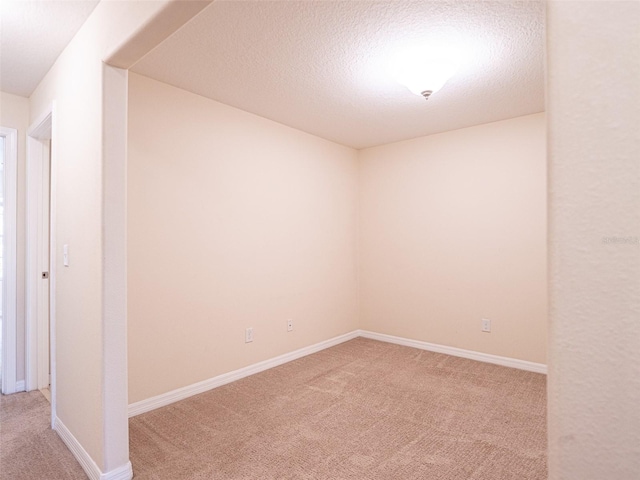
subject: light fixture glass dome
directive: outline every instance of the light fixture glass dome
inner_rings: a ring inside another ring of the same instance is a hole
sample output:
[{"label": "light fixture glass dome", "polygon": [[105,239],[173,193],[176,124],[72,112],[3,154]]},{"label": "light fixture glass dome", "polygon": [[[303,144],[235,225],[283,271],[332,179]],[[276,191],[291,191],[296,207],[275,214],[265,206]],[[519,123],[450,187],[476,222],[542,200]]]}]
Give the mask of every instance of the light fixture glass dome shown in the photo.
[{"label": "light fixture glass dome", "polygon": [[439,50],[412,49],[398,55],[394,60],[391,66],[392,73],[395,79],[416,95],[423,96],[428,99],[430,95],[441,89],[447,81],[454,75],[458,68],[457,63],[454,59],[455,55],[451,52]]},{"label": "light fixture glass dome", "polygon": [[440,61],[416,61],[416,63],[399,68],[396,73],[396,77],[398,82],[404,85],[414,94],[427,97],[441,89],[444,85],[453,75],[457,69],[456,65],[450,62]]}]

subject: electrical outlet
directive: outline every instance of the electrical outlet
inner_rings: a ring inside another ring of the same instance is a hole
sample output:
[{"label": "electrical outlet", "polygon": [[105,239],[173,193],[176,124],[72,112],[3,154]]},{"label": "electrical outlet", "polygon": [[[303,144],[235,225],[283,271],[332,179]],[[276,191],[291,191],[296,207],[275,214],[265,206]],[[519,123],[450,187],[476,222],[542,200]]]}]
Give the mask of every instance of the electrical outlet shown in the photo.
[{"label": "electrical outlet", "polygon": [[293,323],[292,319],[288,319],[287,322],[287,331],[289,332],[293,331]]},{"label": "electrical outlet", "polygon": [[249,328],[247,328],[245,332],[245,343],[248,343],[253,342],[253,328],[251,327]]},{"label": "electrical outlet", "polygon": [[491,320],[489,319],[482,319],[482,324],[481,328],[482,332],[490,333],[491,331]]}]

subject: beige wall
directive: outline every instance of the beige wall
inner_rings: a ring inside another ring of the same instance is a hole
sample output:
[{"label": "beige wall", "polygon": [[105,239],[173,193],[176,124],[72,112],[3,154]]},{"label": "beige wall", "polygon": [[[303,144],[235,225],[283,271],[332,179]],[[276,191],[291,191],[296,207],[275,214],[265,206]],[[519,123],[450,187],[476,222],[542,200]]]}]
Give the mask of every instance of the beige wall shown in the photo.
[{"label": "beige wall", "polygon": [[548,58],[550,280],[550,327],[548,393],[549,434],[549,480],[640,479],[640,216],[640,2],[576,2],[550,1],[547,8]]},{"label": "beige wall", "polygon": [[[113,332],[113,325],[104,325],[104,286],[105,265],[113,264],[114,258],[105,255],[103,236],[106,230],[120,224],[118,219],[105,220],[104,200],[105,184],[114,180],[104,175],[103,153],[116,149],[123,139],[112,139],[103,127],[104,114],[103,103],[126,105],[126,91],[122,90],[121,98],[109,98],[110,92],[105,92],[105,68],[102,60],[129,40],[168,5],[166,0],[152,2],[126,1],[101,1],[30,97],[30,122],[41,118],[55,101],[56,111],[53,128],[52,155],[57,165],[54,170],[57,187],[55,198],[55,238],[58,248],[51,255],[56,265],[55,318],[55,404],[57,420],[65,426],[89,456],[87,463],[96,475],[128,466],[128,443],[126,403],[126,331],[124,318],[117,319],[123,326],[122,331],[106,335],[107,331]],[[106,378],[116,377],[121,374],[123,380],[118,392],[104,388]],[[62,244],[69,244],[70,267],[62,267]],[[111,361],[107,363],[107,351],[114,352]],[[122,397],[122,409],[118,405],[117,397]]]},{"label": "beige wall", "polygon": [[[547,286],[546,281],[546,151],[544,114],[536,114],[368,149],[360,151],[360,285],[361,328],[381,333],[540,363],[546,363]],[[481,333],[481,318],[492,320],[492,333]]]},{"label": "beige wall", "polygon": [[[357,151],[135,74],[130,74],[129,101],[128,211],[128,292],[129,402],[135,402],[357,329],[356,257]],[[246,327],[254,327],[255,342],[245,345],[244,335]],[[286,319],[294,320],[294,332],[286,332]]]},{"label": "beige wall", "polygon": [[[547,286],[546,279],[546,162],[545,115],[538,114],[360,151],[350,149],[133,73],[129,76],[128,265],[129,403],[144,400],[359,328],[534,362],[546,363]],[[479,332],[482,317],[492,319],[492,334]],[[253,326],[256,341],[244,344],[244,330]],[[295,331],[286,333],[287,318],[295,321]]]},{"label": "beige wall", "polygon": [[[98,464],[102,461],[101,441],[103,428],[101,421],[101,363],[102,347],[101,324],[101,117],[101,62],[95,50],[96,41],[89,30],[84,29],[66,49],[31,97],[31,120],[36,121],[49,107],[53,101],[57,101],[57,133],[52,142],[53,155],[58,159],[57,170],[51,173],[57,177],[56,214],[55,230],[58,249],[52,253],[52,260],[57,264],[55,305],[56,379],[57,415],[83,445]],[[62,244],[70,244],[70,268],[62,268]]]},{"label": "beige wall", "polygon": [[26,135],[29,124],[29,99],[0,91],[0,126],[17,129],[18,133],[17,149],[18,153],[17,178],[17,286],[17,319],[17,342],[16,381],[25,381],[25,249],[26,167]]}]

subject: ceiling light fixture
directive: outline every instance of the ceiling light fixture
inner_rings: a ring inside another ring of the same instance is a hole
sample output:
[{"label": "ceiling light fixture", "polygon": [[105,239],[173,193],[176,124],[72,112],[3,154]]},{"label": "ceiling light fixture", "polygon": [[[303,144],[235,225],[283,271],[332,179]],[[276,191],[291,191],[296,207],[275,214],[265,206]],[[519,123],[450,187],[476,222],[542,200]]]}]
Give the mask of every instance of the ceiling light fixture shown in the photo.
[{"label": "ceiling light fixture", "polygon": [[431,95],[441,89],[444,85],[453,75],[457,69],[454,64],[445,62],[425,62],[406,67],[398,72],[397,78],[399,82],[407,87],[414,94],[423,96],[427,101]]},{"label": "ceiling light fixture", "polygon": [[451,59],[451,52],[421,49],[422,51],[414,49],[397,56],[391,67],[392,73],[396,80],[401,84],[407,87],[412,93],[422,96],[428,100],[432,94],[440,90],[449,79],[454,75],[458,68],[457,63]]}]

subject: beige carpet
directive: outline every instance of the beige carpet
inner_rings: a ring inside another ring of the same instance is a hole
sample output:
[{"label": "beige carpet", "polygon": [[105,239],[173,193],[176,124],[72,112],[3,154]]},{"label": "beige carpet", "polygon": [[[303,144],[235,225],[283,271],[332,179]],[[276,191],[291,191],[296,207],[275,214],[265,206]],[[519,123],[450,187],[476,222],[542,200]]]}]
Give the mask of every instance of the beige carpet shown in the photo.
[{"label": "beige carpet", "polygon": [[27,392],[5,396],[0,394],[0,478],[10,480],[64,480],[87,479],[81,467],[59,437],[50,427],[50,405],[40,391]]},{"label": "beige carpet", "polygon": [[166,407],[133,418],[130,422],[131,457],[136,479],[322,479],[410,480],[415,479],[453,480],[541,480],[546,478],[546,377],[541,375],[364,339],[357,339]]}]

